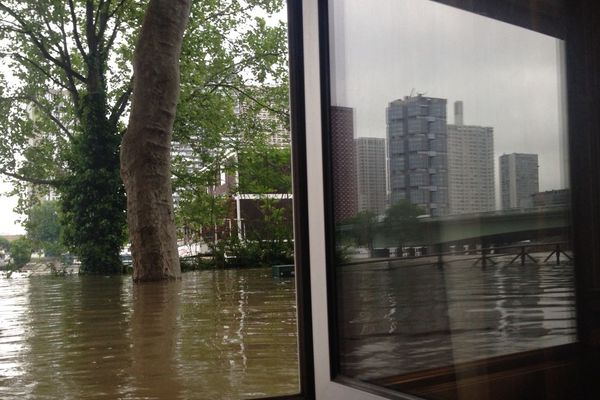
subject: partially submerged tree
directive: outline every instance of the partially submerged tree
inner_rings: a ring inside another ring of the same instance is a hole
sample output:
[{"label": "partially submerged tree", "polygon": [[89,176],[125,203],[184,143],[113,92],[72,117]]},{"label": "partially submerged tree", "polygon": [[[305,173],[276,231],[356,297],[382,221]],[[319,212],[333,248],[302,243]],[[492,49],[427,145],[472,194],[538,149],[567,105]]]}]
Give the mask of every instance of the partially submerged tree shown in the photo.
[{"label": "partially submerged tree", "polygon": [[346,225],[348,229],[343,233],[351,238],[355,245],[366,247],[369,251],[370,254],[373,249],[376,234],[381,230],[379,226],[377,216],[374,212],[367,210],[360,212],[354,217],[344,221],[344,225]]},{"label": "partially submerged tree", "polygon": [[33,250],[31,242],[25,237],[21,237],[11,243],[10,252],[11,262],[11,266],[13,270],[22,268],[24,266],[31,260],[31,255]]},{"label": "partially submerged tree", "polygon": [[132,107],[128,127],[121,146],[121,174],[127,191],[128,223],[133,261],[134,281],[152,281],[179,277],[181,273],[178,254],[171,185],[171,139],[179,93],[179,60],[184,30],[189,16],[191,0],[150,0],[136,48],[134,60],[134,87]]},{"label": "partially submerged tree", "polygon": [[385,217],[383,223],[383,231],[390,239],[395,240],[400,249],[406,244],[410,243],[415,244],[422,240],[423,232],[418,217],[426,213],[423,209],[407,200],[401,200],[386,210]]},{"label": "partially submerged tree", "polygon": [[131,38],[137,27],[141,5],[129,0],[1,0],[0,5],[0,48],[4,63],[10,67],[9,82],[3,85],[0,103],[3,113],[0,121],[3,137],[0,147],[0,173],[11,179],[21,197],[21,212],[25,211],[38,195],[37,185],[51,186],[61,198],[66,242],[82,262],[81,271],[91,273],[111,273],[121,271],[119,252],[125,238],[125,197],[119,174],[119,149],[122,127],[120,119],[126,109],[131,91],[129,63]]},{"label": "partially submerged tree", "polygon": [[[180,145],[189,146],[200,168],[191,168],[184,158],[174,159],[175,189],[188,204],[195,204],[193,196],[206,197],[206,188],[218,186],[218,178],[223,173],[233,175],[242,168],[237,164],[242,159],[233,155],[248,152],[255,154],[264,153],[269,149],[265,145],[272,133],[278,131],[287,131],[289,124],[287,70],[287,32],[285,23],[274,21],[268,23],[263,15],[278,12],[283,6],[283,0],[205,0],[193,2],[191,16],[184,41],[181,63],[181,93],[173,137]],[[189,214],[182,208],[180,214]],[[217,215],[222,212],[215,208]]]},{"label": "partially submerged tree", "polygon": [[[147,3],[131,0],[0,0],[0,56],[10,69],[0,91],[0,128],[4,133],[0,145],[0,173],[11,180],[21,198],[19,211],[26,212],[39,196],[50,190],[56,191],[61,199],[65,241],[82,262],[81,272],[116,273],[121,270],[119,251],[125,240],[126,203],[119,168],[119,149],[132,87],[131,62],[133,44]],[[270,26],[258,14],[270,14],[282,8],[283,0],[203,0],[193,2],[191,23],[186,33],[182,61],[182,93],[176,130],[178,141],[192,144],[204,162],[219,159],[223,143],[231,144],[231,138],[243,138],[235,147],[250,143],[249,136],[267,121],[254,119],[260,109],[272,103],[287,104],[287,87],[284,83],[286,70],[285,25]],[[241,98],[247,110],[241,118],[234,118],[234,111]],[[195,175],[188,174],[184,180],[194,188]],[[277,108],[275,114],[286,120],[285,108]],[[273,84],[273,88],[264,91],[260,86],[266,83]]]}]

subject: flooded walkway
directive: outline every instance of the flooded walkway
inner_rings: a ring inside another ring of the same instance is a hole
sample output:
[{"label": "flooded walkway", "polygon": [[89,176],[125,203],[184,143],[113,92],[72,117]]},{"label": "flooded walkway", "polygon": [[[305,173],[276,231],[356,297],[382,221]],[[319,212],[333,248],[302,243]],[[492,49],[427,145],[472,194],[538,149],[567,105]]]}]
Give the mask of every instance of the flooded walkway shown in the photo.
[{"label": "flooded walkway", "polygon": [[298,392],[296,310],[293,280],[273,280],[268,269],[246,270],[209,271],[186,273],[180,282],[133,285],[130,277],[55,277],[51,276],[0,278],[0,399],[233,399],[272,396]]}]

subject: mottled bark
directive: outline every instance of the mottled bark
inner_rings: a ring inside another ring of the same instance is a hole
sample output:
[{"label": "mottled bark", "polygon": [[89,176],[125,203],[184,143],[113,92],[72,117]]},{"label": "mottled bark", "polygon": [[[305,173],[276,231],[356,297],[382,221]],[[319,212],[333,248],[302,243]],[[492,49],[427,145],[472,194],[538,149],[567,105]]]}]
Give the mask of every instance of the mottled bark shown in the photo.
[{"label": "mottled bark", "polygon": [[135,52],[134,63],[134,85],[132,107],[127,131],[123,138],[121,150],[121,173],[127,193],[128,224],[133,260],[133,281],[152,281],[177,278],[181,275],[178,255],[172,197],[170,164],[172,132],[179,92],[179,60],[184,30],[189,16],[191,0],[150,0]]}]

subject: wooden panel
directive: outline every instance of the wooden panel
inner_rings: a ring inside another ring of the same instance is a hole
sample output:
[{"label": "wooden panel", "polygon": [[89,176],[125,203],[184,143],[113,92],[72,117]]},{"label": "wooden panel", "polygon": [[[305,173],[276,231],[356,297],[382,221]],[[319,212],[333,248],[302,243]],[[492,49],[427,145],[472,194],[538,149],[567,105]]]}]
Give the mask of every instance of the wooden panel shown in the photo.
[{"label": "wooden panel", "polygon": [[581,387],[578,371],[577,357],[579,352],[577,343],[568,345],[520,353],[430,370],[377,380],[371,383],[430,399],[449,400],[502,400],[509,399],[513,400],[560,399],[574,398]]},{"label": "wooden panel", "polygon": [[562,39],[565,37],[564,8],[565,2],[561,0],[531,0],[527,1],[521,0],[433,0],[435,1],[471,12],[486,16]]},{"label": "wooden panel", "polygon": [[577,261],[576,268],[576,281],[578,333],[583,350],[581,364],[584,381],[582,386],[586,393],[586,398],[595,399],[600,398],[600,384],[598,369],[598,363],[600,359],[600,112],[600,26],[600,6],[597,1],[587,0],[569,1],[567,39],[567,79],[568,85],[570,148],[573,213],[574,252]]}]

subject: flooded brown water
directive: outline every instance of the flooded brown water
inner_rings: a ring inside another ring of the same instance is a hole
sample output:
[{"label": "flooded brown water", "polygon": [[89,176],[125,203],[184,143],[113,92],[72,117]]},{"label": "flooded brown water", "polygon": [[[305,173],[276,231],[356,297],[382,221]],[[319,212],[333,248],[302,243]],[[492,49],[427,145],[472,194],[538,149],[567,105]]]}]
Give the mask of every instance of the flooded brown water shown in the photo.
[{"label": "flooded brown water", "polygon": [[441,268],[434,265],[407,265],[402,261],[339,267],[339,282],[341,370],[345,375],[365,380],[374,379],[497,356],[576,342],[575,298],[573,265],[507,265],[503,263],[493,267],[483,268],[473,265],[472,261],[456,262]]},{"label": "flooded brown water", "polygon": [[232,399],[264,397],[298,392],[296,308],[293,280],[273,280],[268,269],[247,270],[208,271],[187,273],[180,282],[133,285],[130,277],[55,277],[49,276],[0,278],[0,399]]}]

